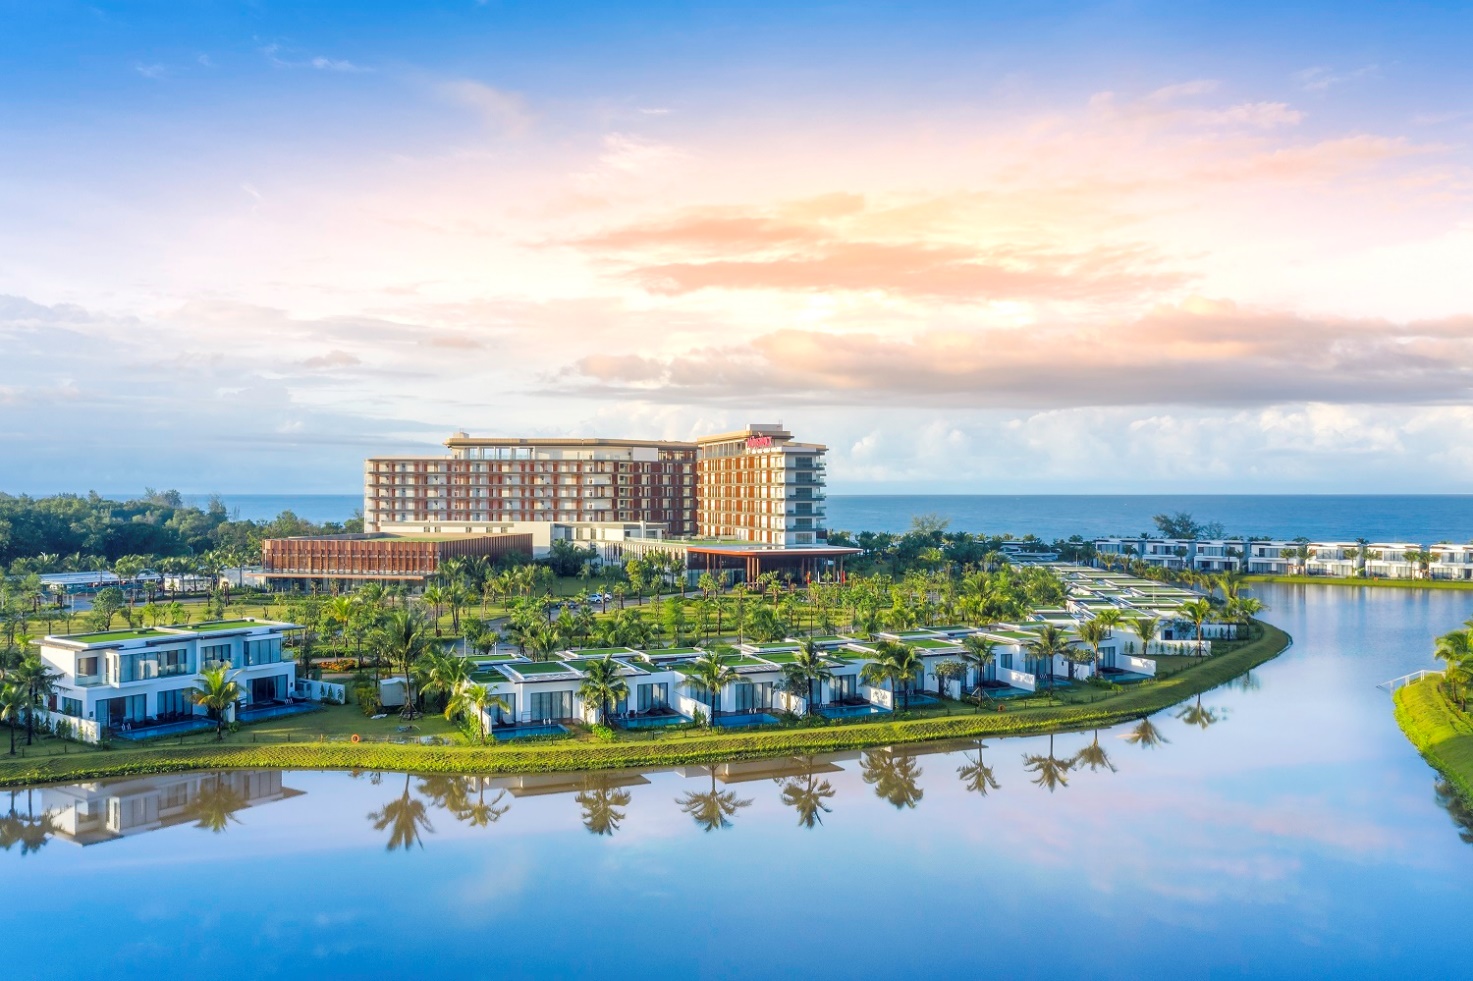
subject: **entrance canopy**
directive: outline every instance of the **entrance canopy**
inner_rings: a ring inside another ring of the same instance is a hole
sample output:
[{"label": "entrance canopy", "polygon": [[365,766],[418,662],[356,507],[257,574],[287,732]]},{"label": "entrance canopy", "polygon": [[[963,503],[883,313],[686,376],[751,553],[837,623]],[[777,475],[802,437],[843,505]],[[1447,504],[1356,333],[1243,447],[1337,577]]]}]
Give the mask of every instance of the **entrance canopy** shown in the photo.
[{"label": "entrance canopy", "polygon": [[818,580],[825,573],[832,573],[835,579],[842,577],[844,559],[861,553],[862,549],[832,546],[771,546],[731,544],[687,547],[687,568],[715,573],[730,570],[742,570],[746,581],[751,582],[765,572],[785,573],[800,581]]}]

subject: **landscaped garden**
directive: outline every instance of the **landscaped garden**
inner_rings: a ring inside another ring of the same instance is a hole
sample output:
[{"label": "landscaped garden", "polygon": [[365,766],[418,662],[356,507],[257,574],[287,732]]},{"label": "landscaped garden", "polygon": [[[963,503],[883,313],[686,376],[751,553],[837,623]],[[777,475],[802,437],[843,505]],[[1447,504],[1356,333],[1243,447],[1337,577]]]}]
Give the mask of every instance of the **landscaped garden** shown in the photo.
[{"label": "landscaped garden", "polygon": [[[682,764],[830,751],[940,739],[1102,727],[1152,714],[1229,680],[1278,655],[1290,639],[1271,625],[1256,624],[1251,639],[1191,664],[1165,678],[1117,688],[1078,685],[997,706],[942,700],[879,721],[806,718],[784,725],[730,732],[695,728],[610,731],[599,727],[569,726],[572,736],[528,745],[478,745],[440,716],[423,715],[409,723],[392,714],[374,721],[354,706],[330,706],[319,711],[240,728],[219,741],[210,733],[168,738],[146,747],[89,748],[44,738],[19,757],[0,762],[0,785],[210,767],[363,768],[440,772],[551,771]],[[426,736],[441,744],[424,745]]]}]

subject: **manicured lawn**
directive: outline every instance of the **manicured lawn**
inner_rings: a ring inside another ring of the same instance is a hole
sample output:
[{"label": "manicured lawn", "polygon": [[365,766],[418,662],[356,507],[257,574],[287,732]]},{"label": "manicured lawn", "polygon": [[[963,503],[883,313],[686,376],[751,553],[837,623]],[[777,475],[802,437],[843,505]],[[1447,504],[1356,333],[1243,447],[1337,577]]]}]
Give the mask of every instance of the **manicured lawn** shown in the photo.
[{"label": "manicured lawn", "polygon": [[1244,581],[1293,584],[1422,589],[1473,590],[1473,581],[1432,579],[1349,578],[1343,577],[1250,575]]},{"label": "manicured lawn", "polygon": [[1394,697],[1396,718],[1403,731],[1427,761],[1457,787],[1464,797],[1473,803],[1473,720],[1461,713],[1445,696],[1440,686],[1440,677],[1431,676],[1397,690]]}]

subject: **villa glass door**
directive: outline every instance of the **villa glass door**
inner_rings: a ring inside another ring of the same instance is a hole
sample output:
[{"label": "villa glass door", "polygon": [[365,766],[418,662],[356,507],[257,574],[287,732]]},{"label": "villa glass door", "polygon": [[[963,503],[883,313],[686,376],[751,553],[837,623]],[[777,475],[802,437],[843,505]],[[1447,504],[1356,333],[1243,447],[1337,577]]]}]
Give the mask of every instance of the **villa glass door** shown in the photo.
[{"label": "villa glass door", "polygon": [[739,712],[752,712],[755,707],[755,686],[748,682],[739,682],[733,686],[735,706],[734,711]]}]

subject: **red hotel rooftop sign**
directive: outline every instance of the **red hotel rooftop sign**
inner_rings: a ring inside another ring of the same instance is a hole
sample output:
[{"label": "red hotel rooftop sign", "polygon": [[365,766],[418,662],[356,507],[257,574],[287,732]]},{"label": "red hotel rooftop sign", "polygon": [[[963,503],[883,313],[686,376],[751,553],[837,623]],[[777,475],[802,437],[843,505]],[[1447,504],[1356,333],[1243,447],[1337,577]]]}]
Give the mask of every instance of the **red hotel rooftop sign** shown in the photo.
[{"label": "red hotel rooftop sign", "polygon": [[746,448],[751,449],[769,447],[774,444],[771,436],[753,436],[746,439]]}]

